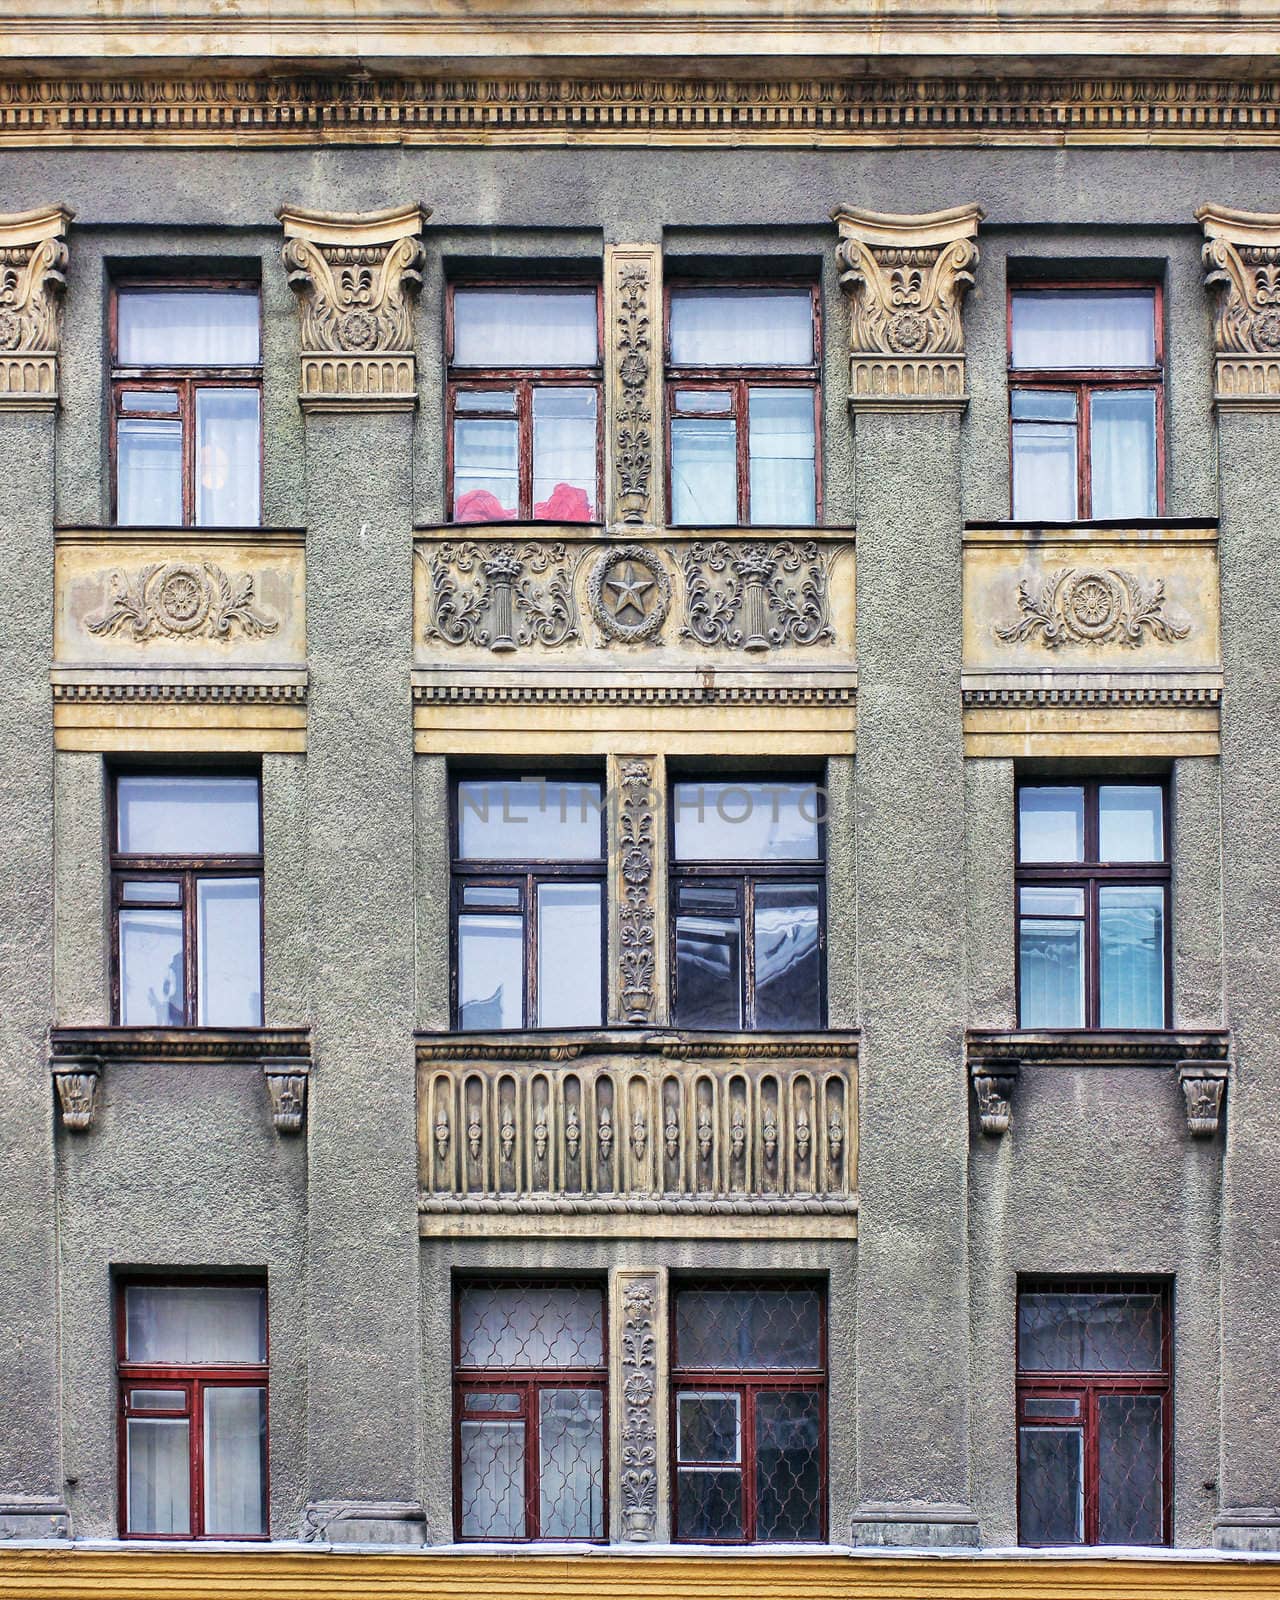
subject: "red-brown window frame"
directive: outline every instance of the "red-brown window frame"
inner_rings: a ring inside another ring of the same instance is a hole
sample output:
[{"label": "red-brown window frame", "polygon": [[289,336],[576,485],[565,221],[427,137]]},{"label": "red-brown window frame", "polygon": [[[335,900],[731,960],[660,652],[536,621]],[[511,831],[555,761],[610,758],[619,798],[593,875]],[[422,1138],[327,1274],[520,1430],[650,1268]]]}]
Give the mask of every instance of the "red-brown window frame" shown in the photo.
[{"label": "red-brown window frame", "polygon": [[[1094,391],[1155,390],[1156,516],[1166,514],[1165,331],[1163,285],[1150,278],[1082,279],[1013,279],[1007,283],[1006,328],[1010,470],[1009,499],[1011,517],[1017,515],[1013,503],[1014,474],[1012,469],[1014,445],[1012,398],[1016,390],[1069,392],[1075,394],[1077,407],[1076,514],[1072,521],[1092,521],[1091,431],[1089,397]],[[1113,369],[1046,369],[1020,368],[1013,366],[1013,304],[1015,295],[1048,291],[1089,293],[1093,291],[1145,291],[1153,294],[1155,363],[1153,368]]]},{"label": "red-brown window frame", "polygon": [[[198,965],[196,907],[196,879],[257,877],[259,884],[259,992],[265,1009],[265,859],[263,849],[263,805],[261,772],[253,768],[142,768],[119,768],[110,772],[109,855],[111,886],[111,999],[113,1020],[120,1026],[122,1014],[122,982],[120,936],[120,911],[126,904],[125,883],[137,879],[180,879],[183,920],[183,1027],[198,1027]],[[149,855],[122,852],[119,848],[119,809],[118,786],[120,778],[192,777],[253,779],[257,787],[259,852],[240,855]],[[171,904],[158,909],[175,909]]]},{"label": "red-brown window frame", "polygon": [[[1019,1462],[1021,1426],[1083,1428],[1083,1545],[1099,1545],[1098,1397],[1109,1394],[1152,1395],[1162,1397],[1162,1481],[1163,1547],[1173,1543],[1173,1297],[1169,1280],[1156,1278],[1031,1278],[1018,1280],[1015,1314],[1016,1403],[1014,1433],[1014,1461]],[[1157,1373],[1122,1374],[1030,1371],[1024,1374],[1021,1364],[1021,1297],[1028,1293],[1116,1294],[1124,1292],[1159,1295],[1161,1304],[1161,1340],[1162,1370]],[[1079,1418],[1024,1417],[1025,1399],[1079,1399]],[[1019,1544],[1023,1544],[1020,1468],[1017,1507]],[[1067,1546],[1043,1545],[1038,1548],[1071,1548]]]},{"label": "red-brown window frame", "polygon": [[[678,1279],[671,1283],[668,1313],[671,1359],[669,1393],[669,1462],[672,1541],[733,1546],[760,1542],[756,1536],[756,1435],[755,1400],[759,1393],[801,1390],[819,1395],[819,1532],[813,1539],[799,1542],[821,1544],[827,1540],[829,1523],[828,1418],[829,1359],[828,1338],[828,1284],[821,1279],[695,1279]],[[817,1369],[734,1369],[685,1367],[680,1364],[676,1323],[678,1294],[683,1290],[742,1289],[817,1290],[819,1302],[819,1351],[821,1366]],[[679,1467],[678,1398],[683,1393],[706,1391],[740,1393],[741,1473],[743,1504],[743,1535],[739,1538],[686,1540],[679,1530],[678,1471]]]},{"label": "red-brown window frame", "polygon": [[[455,506],[455,447],[456,393],[497,388],[515,389],[518,448],[519,504],[516,517],[495,527],[536,521],[533,510],[533,433],[532,394],[534,388],[593,388],[596,395],[596,475],[593,519],[584,528],[604,523],[604,410],[603,377],[604,327],[602,284],[597,278],[556,276],[543,279],[464,278],[447,283],[445,309],[446,405],[445,434],[446,520],[453,525]],[[487,290],[544,292],[594,292],[596,305],[597,363],[592,367],[533,368],[529,367],[454,367],[455,296],[458,291]],[[464,413],[467,418],[513,420],[512,411],[477,411]],[[484,527],[485,523],[459,523],[459,527]]]},{"label": "red-brown window frame", "polygon": [[[270,1541],[270,1320],[266,1281],[259,1277],[192,1278],[147,1274],[124,1277],[115,1284],[115,1321],[117,1364],[117,1436],[118,1528],[120,1538],[173,1541],[205,1539],[263,1542]],[[126,1290],[140,1286],[169,1287],[237,1287],[258,1289],[262,1295],[265,1360],[257,1363],[223,1364],[184,1364],[128,1361],[126,1354]],[[203,1392],[208,1387],[260,1387],[264,1390],[266,1431],[263,1442],[263,1502],[266,1531],[260,1534],[204,1533],[204,1505]],[[127,1421],[133,1416],[158,1419],[183,1419],[189,1422],[188,1448],[190,1477],[189,1499],[191,1530],[187,1533],[163,1534],[128,1530],[129,1499]],[[136,1413],[129,1410],[127,1391],[147,1387],[185,1391],[187,1404],[183,1411],[150,1409]]]},{"label": "red-brown window frame", "polygon": [[[146,277],[122,276],[111,281],[109,303],[110,402],[109,408],[110,503],[112,525],[118,525],[118,424],[122,420],[180,420],[182,427],[183,460],[182,477],[183,527],[196,527],[196,392],[200,389],[248,388],[259,394],[259,498],[257,526],[261,521],[264,459],[263,392],[263,316],[261,283],[255,279],[233,276]],[[259,363],[250,367],[127,367],[118,361],[118,326],[119,298],[121,290],[250,293],[257,297],[259,324]],[[178,392],[178,411],[121,411],[122,392],[174,391]]]},{"label": "red-brown window frame", "polygon": [[[672,420],[678,416],[675,399],[676,390],[731,391],[731,410],[709,415],[734,417],[738,523],[725,526],[750,526],[750,467],[748,391],[752,387],[812,388],[814,412],[814,480],[815,496],[814,527],[823,523],[823,468],[822,393],[823,336],[820,283],[807,278],[737,280],[681,278],[664,285],[663,336],[665,387],[664,465],[667,506],[673,506],[672,473]],[[727,295],[746,290],[789,292],[807,290],[811,298],[814,360],[810,365],[792,367],[743,365],[712,367],[673,364],[671,353],[671,308],[673,294],[689,290],[716,290]]]},{"label": "red-brown window frame", "polygon": [[[461,1543],[531,1544],[540,1542],[539,1417],[538,1396],[542,1389],[591,1389],[601,1394],[602,1474],[601,1486],[602,1532],[597,1538],[573,1539],[572,1543],[603,1544],[608,1543],[610,1494],[609,1475],[609,1299],[604,1282],[594,1277],[529,1277],[459,1276],[454,1281],[452,1299],[453,1424],[452,1437],[454,1538]],[[464,1367],[461,1363],[459,1302],[463,1290],[477,1282],[543,1289],[587,1285],[600,1291],[602,1311],[601,1344],[604,1362],[597,1367],[557,1367],[537,1369]],[[524,1422],[524,1505],[526,1533],[522,1536],[463,1535],[461,1428],[464,1419],[496,1415]],[[521,1394],[521,1412],[465,1412],[465,1395],[474,1392]]]},{"label": "red-brown window frame", "polygon": [[[1035,886],[1083,887],[1085,894],[1085,1030],[1099,1030],[1101,988],[1099,888],[1107,885],[1158,884],[1164,888],[1163,1021],[1161,1031],[1168,1027],[1172,1004],[1172,851],[1169,784],[1165,776],[1116,774],[1089,778],[1074,776],[1025,778],[1016,783],[1014,817],[1015,882],[1015,981],[1017,1017],[1022,1028],[1021,889]],[[1112,865],[1099,863],[1099,788],[1128,783],[1161,788],[1164,861],[1157,863],[1119,863]],[[1084,792],[1084,859],[1079,862],[1021,862],[1020,803],[1022,790],[1046,787],[1082,788]]]}]

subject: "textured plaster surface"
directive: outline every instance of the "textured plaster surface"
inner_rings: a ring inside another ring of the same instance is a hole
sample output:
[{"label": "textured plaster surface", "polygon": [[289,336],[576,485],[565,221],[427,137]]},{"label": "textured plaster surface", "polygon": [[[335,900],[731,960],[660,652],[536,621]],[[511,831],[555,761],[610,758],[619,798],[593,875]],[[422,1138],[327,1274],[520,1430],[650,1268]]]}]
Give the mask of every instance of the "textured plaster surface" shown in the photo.
[{"label": "textured plaster surface", "polygon": [[62,752],[54,756],[54,807],[55,1019],[64,1026],[90,1026],[102,1023],[110,1005],[109,954],[108,794],[106,768],[102,757],[96,753]]}]

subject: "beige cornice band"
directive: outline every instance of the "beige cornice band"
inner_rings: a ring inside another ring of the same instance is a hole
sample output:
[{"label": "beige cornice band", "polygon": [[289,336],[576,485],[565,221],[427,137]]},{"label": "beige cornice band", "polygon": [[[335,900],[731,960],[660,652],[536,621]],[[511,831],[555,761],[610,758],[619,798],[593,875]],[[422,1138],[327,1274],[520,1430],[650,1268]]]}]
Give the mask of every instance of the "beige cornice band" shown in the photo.
[{"label": "beige cornice band", "polygon": [[19,213],[0,214],[0,410],[52,410],[58,401],[58,354],[60,331],[60,297],[66,283],[65,272],[69,257],[64,235],[75,214],[63,206],[50,206]]},{"label": "beige cornice band", "polygon": [[1272,410],[1280,404],[1280,215],[1249,212],[1205,204],[1195,212],[1207,236],[1203,251],[1207,285],[1218,292],[1215,326],[1215,398],[1219,408]]}]

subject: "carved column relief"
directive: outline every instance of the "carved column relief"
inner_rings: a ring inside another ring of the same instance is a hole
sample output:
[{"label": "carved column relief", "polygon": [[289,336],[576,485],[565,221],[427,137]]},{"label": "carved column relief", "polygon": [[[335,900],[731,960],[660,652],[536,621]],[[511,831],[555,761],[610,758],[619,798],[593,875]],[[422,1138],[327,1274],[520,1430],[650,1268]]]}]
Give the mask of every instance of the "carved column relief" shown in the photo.
[{"label": "carved column relief", "polygon": [[1202,255],[1207,271],[1205,284],[1217,291],[1215,392],[1218,405],[1269,408],[1280,404],[1280,215],[1245,212],[1205,204],[1195,213],[1207,236]]},{"label": "carved column relief", "polygon": [[665,1025],[667,1014],[665,908],[666,851],[665,762],[661,756],[610,757],[608,762],[607,789],[610,804],[608,846],[610,873],[614,888],[610,898],[609,1020],[614,1024]]},{"label": "carved column relief", "polygon": [[60,297],[65,288],[68,251],[64,236],[74,213],[60,206],[13,214],[0,214],[0,409],[50,409],[58,400],[57,364],[60,332]]},{"label": "carved column relief", "polygon": [[963,405],[966,401],[962,307],[963,295],[972,284],[979,253],[974,239],[984,212],[974,205],[914,216],[883,214],[846,206],[831,213],[841,232],[837,252],[841,284],[852,299],[850,404],[857,410],[916,405]]},{"label": "carved column relief", "polygon": [[607,410],[607,521],[632,525],[657,525],[662,519],[661,448],[661,252],[655,245],[607,246],[605,272],[605,402]]},{"label": "carved column relief", "polygon": [[610,1528],[615,1542],[666,1542],[669,1537],[669,1504],[666,1437],[667,1351],[667,1289],[665,1269],[614,1269],[611,1273],[610,1337],[611,1413],[611,1491]]},{"label": "carved column relief", "polygon": [[301,320],[300,402],[306,410],[409,410],[417,401],[411,296],[420,288],[424,249],[420,234],[430,212],[417,203],[373,213],[351,215],[308,211],[286,206],[278,211],[286,235],[282,255],[290,286],[299,296]]}]

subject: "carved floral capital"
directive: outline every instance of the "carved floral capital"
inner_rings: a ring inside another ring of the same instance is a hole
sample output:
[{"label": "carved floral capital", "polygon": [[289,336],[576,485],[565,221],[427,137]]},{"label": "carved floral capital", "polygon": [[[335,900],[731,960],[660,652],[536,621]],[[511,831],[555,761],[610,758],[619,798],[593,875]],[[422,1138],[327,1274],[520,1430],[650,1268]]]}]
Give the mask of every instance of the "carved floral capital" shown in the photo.
[{"label": "carved floral capital", "polygon": [[1216,367],[1216,397],[1220,405],[1271,407],[1280,404],[1280,215],[1238,211],[1205,204],[1196,213],[1207,237],[1203,250],[1207,285],[1218,295],[1215,325]]},{"label": "carved floral capital", "polygon": [[841,284],[851,298],[851,405],[858,409],[927,405],[959,405],[965,403],[964,344],[961,311],[964,294],[973,283],[978,254],[975,238],[983,210],[973,205],[913,216],[880,213],[844,206],[831,213],[841,233],[837,253]]},{"label": "carved floral capital", "polygon": [[417,203],[373,213],[351,214],[306,211],[286,205],[277,213],[286,232],[282,255],[290,286],[299,297],[301,320],[301,402],[306,410],[378,410],[411,408],[417,398],[413,338],[412,297],[421,286],[424,249],[420,233],[430,212]]},{"label": "carved floral capital", "polygon": [[60,302],[69,255],[64,235],[74,213],[64,207],[56,206],[15,214],[0,214],[0,409],[48,409],[57,404],[57,364],[60,328]]}]

